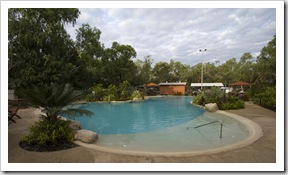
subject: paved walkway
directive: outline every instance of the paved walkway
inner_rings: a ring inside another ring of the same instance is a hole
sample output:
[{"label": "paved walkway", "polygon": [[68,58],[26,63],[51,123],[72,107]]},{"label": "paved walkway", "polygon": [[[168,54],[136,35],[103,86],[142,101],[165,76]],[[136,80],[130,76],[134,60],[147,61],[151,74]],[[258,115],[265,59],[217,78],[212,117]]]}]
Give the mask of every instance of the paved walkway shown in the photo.
[{"label": "paved walkway", "polygon": [[245,109],[237,110],[230,110],[229,112],[245,117],[259,124],[263,131],[263,137],[252,144],[243,148],[221,153],[209,155],[205,155],[186,157],[174,157],[148,156],[126,155],[104,152],[94,150],[80,146],[75,148],[61,151],[49,152],[32,152],[24,150],[18,146],[21,138],[28,133],[28,129],[39,117],[35,116],[33,108],[19,110],[18,113],[23,118],[21,119],[15,118],[17,123],[13,123],[9,121],[9,127],[8,137],[9,141],[8,154],[8,162],[11,163],[85,163],[101,162],[106,163],[116,163],[120,162],[127,163],[135,163],[142,162],[140,163],[150,162],[173,163],[249,163],[276,163],[276,113],[272,111],[247,102]]}]

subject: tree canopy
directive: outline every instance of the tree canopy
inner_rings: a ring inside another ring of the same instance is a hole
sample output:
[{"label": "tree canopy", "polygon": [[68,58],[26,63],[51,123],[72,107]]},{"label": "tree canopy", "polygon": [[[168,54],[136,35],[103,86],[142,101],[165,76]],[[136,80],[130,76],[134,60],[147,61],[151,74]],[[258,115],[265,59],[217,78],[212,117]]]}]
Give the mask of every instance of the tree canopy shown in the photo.
[{"label": "tree canopy", "polygon": [[[74,42],[65,29],[66,24],[75,24],[81,12],[77,9],[71,9],[67,8],[63,9],[16,9],[9,9],[8,51],[9,63],[8,67],[9,75],[9,88],[28,87],[31,85],[39,85],[53,83],[63,84],[69,83],[76,88],[86,90],[97,84],[102,84],[105,88],[112,84],[117,86],[126,81],[133,86],[142,85],[151,82],[158,83],[167,81],[172,82],[181,81],[191,83],[196,83],[201,82],[201,77],[202,63],[197,63],[193,66],[184,64],[171,58],[170,62],[154,62],[152,56],[148,55],[141,59],[137,59],[137,53],[133,46],[120,43],[115,41],[111,43],[111,47],[106,48],[100,40],[102,31],[85,23],[76,30],[76,39]],[[248,52],[243,54],[239,60],[232,58],[221,64],[217,62],[211,62],[203,63],[204,82],[221,82],[227,86],[232,83],[238,81],[250,82],[255,94],[265,87],[276,87],[276,36],[262,49],[259,56],[255,58]]]},{"label": "tree canopy", "polygon": [[[9,9],[8,37],[9,37],[8,43],[9,65],[9,85],[13,87],[26,87],[32,84],[43,84],[52,82],[61,83],[71,82],[74,77],[80,73],[76,68],[82,64],[78,59],[77,53],[75,49],[75,44],[68,34],[63,25],[71,23],[74,24],[80,13],[79,9]],[[76,70],[74,72],[70,70]]]}]

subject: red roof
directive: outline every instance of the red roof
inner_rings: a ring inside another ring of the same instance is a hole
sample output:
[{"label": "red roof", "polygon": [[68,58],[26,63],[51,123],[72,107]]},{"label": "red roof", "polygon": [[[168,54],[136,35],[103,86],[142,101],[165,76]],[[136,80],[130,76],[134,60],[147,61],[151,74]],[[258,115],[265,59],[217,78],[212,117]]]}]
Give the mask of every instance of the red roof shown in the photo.
[{"label": "red roof", "polygon": [[250,84],[246,82],[240,81],[230,84],[230,86],[249,86]]},{"label": "red roof", "polygon": [[153,83],[150,83],[146,84],[146,87],[158,87],[160,85]]}]

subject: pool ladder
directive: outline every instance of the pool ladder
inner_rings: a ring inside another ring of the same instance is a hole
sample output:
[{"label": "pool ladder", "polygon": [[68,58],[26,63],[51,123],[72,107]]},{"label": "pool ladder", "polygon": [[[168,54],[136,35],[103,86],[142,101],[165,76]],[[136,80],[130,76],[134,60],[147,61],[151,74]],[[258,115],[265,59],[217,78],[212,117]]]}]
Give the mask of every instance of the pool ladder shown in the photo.
[{"label": "pool ladder", "polygon": [[219,122],[220,124],[220,138],[222,138],[222,128],[223,124],[222,121],[218,120],[216,121],[215,121],[207,123],[194,127],[187,127],[187,131],[189,128],[197,128],[205,126],[211,124]]}]

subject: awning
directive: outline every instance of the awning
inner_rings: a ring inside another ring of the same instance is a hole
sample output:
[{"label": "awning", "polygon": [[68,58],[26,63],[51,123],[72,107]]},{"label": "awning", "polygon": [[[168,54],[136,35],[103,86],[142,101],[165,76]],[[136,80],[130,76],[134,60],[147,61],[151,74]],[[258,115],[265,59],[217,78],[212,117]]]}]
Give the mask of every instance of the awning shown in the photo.
[{"label": "awning", "polygon": [[249,86],[250,84],[246,82],[240,81],[230,84],[230,86]]},{"label": "awning", "polygon": [[207,87],[213,87],[214,86],[219,87],[223,87],[224,86],[223,83],[191,83],[191,87],[202,87],[200,86]]}]

